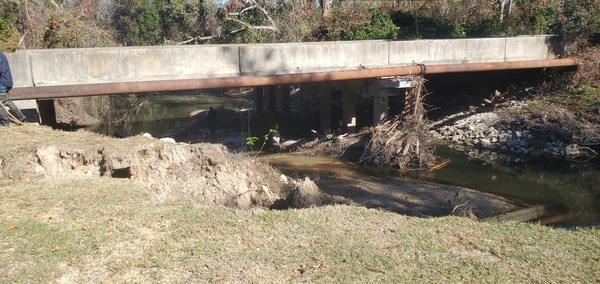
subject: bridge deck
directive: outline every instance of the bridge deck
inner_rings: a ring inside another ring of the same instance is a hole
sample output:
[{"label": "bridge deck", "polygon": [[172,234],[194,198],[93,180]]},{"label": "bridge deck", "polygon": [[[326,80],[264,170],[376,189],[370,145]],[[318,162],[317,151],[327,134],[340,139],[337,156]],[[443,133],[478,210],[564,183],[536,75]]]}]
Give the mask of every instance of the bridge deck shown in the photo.
[{"label": "bridge deck", "polygon": [[15,82],[11,98],[17,100],[163,91],[205,89],[358,79],[421,73],[424,65],[427,73],[456,72],[571,66],[576,65],[572,59],[559,59],[563,50],[560,37],[550,35],[470,39],[398,41],[368,41],[232,45],[168,46],[33,50],[23,50],[16,53],[7,54]]},{"label": "bridge deck", "polygon": [[40,99],[105,95],[124,94],[152,92],[194,90],[274,85],[360,79],[393,76],[402,76],[412,74],[432,74],[456,72],[469,72],[499,70],[560,67],[576,66],[574,59],[550,59],[548,60],[539,60],[508,62],[434,65],[426,65],[386,68],[353,70],[349,71],[337,71],[280,75],[246,76],[215,78],[205,78],[147,81],[139,82],[124,82],[89,84],[64,85],[31,87],[19,87],[11,91],[11,98],[15,100]]}]

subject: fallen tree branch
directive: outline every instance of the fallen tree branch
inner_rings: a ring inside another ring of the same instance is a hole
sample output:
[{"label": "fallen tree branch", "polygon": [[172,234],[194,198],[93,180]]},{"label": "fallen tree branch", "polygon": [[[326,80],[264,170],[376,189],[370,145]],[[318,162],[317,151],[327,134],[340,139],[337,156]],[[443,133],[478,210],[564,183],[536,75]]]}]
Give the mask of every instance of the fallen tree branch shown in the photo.
[{"label": "fallen tree branch", "polygon": [[[224,20],[223,24],[229,21],[233,22],[241,26],[240,28],[233,30],[223,34],[204,36],[191,37],[184,41],[178,42],[178,44],[186,44],[197,41],[205,41],[214,39],[222,37],[231,36],[243,31],[248,30],[266,30],[274,32],[279,34],[280,31],[276,23],[265,8],[257,4],[257,2],[253,0],[247,0],[246,2],[252,5],[243,9],[239,12],[232,12],[227,14],[228,17]],[[261,13],[270,24],[271,25],[255,25],[234,17],[243,17],[243,14],[251,10],[257,10],[261,12]]]},{"label": "fallen tree branch", "polygon": [[257,26],[251,25],[245,22],[238,19],[232,18],[228,18],[224,21],[233,21],[245,27],[240,30],[239,31],[247,29],[264,30],[271,30],[277,32],[279,31],[276,26]]}]

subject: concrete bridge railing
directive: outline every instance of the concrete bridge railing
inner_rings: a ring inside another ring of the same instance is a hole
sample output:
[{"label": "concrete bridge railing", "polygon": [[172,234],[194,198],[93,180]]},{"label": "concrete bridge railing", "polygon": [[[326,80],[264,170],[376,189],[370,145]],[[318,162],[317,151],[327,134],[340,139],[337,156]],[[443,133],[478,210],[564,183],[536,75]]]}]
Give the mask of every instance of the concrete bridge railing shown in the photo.
[{"label": "concrete bridge railing", "polygon": [[11,65],[15,88],[110,83],[198,79],[309,73],[331,71],[369,69],[422,64],[442,64],[504,62],[553,59],[561,56],[561,38],[553,35],[465,39],[397,41],[363,41],[262,44],[172,46],[90,48],[32,50],[20,50],[15,53],[6,54]]}]

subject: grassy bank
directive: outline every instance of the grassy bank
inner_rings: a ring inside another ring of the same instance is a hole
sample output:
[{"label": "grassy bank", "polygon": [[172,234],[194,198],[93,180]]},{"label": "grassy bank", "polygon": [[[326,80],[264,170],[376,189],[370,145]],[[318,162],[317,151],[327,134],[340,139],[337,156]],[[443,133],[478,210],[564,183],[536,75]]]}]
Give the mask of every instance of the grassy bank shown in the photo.
[{"label": "grassy bank", "polygon": [[140,184],[124,179],[92,178],[60,181],[4,182],[0,192],[0,283],[33,283],[48,282],[71,283],[118,283],[123,282],[196,283],[200,282],[277,283],[300,282],[340,283],[411,282],[538,282],[589,283],[600,279],[600,229],[563,230],[523,223],[480,223],[463,218],[451,217],[422,219],[358,207],[338,206],[301,210],[278,211],[254,210],[245,211],[218,207],[197,207],[183,201],[176,203],[154,203]]}]

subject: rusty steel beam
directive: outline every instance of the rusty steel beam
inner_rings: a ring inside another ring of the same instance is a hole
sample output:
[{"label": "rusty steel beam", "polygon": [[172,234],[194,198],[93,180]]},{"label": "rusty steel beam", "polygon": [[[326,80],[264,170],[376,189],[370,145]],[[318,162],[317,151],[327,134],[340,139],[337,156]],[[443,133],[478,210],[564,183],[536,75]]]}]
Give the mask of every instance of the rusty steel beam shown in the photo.
[{"label": "rusty steel beam", "polygon": [[526,69],[576,66],[574,59],[551,59],[547,60],[536,60],[505,62],[423,65],[382,68],[307,73],[266,75],[247,75],[235,77],[182,79],[149,81],[123,82],[65,85],[25,87],[16,87],[9,93],[12,100],[43,99],[123,94],[192,90],[261,86],[283,84],[290,84],[361,79],[425,73],[430,74],[465,72],[473,72],[518,69]]}]

